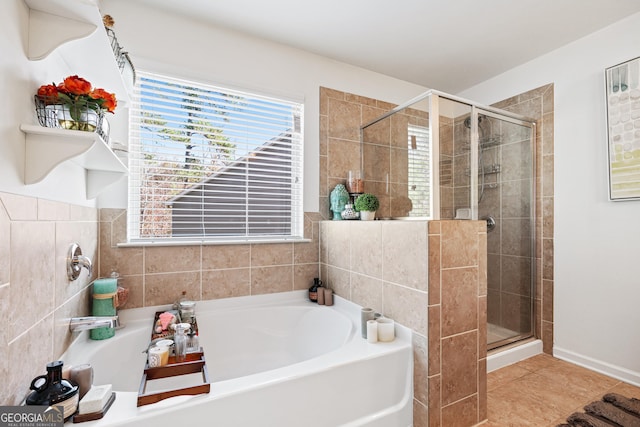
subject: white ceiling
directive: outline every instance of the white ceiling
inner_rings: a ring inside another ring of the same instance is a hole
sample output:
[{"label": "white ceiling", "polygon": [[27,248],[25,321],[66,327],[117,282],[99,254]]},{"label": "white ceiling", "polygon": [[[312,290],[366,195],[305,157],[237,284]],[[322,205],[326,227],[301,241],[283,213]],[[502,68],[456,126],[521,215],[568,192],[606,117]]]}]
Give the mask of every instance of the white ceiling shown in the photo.
[{"label": "white ceiling", "polygon": [[424,86],[452,93],[456,93],[580,38],[640,10],[640,1],[634,0],[327,0],[131,0],[216,25],[287,45]]}]

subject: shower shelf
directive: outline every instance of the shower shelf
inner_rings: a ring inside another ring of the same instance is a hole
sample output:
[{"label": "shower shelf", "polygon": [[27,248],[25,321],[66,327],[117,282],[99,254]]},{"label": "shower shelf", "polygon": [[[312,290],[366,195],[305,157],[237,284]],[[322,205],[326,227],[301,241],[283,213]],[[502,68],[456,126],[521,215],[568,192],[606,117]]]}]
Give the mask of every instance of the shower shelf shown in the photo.
[{"label": "shower shelf", "polygon": [[[485,175],[483,176],[498,174],[501,172],[501,165],[499,164],[491,164],[493,165],[488,165],[484,167],[484,172],[478,172],[478,176]],[[465,172],[466,176],[470,176],[470,170],[468,167]]]},{"label": "shower shelf", "polygon": [[[478,144],[481,149],[486,149],[498,146],[502,143],[502,135],[498,135],[479,140]],[[464,151],[470,151],[470,143],[465,142],[461,144],[461,149]]]}]

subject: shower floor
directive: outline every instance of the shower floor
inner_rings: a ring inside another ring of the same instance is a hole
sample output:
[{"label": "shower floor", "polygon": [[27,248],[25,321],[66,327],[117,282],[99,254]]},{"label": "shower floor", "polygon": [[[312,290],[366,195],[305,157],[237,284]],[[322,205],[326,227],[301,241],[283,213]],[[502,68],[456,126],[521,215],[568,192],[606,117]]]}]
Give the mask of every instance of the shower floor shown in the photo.
[{"label": "shower floor", "polygon": [[487,332],[487,344],[490,344],[509,339],[521,335],[521,333],[499,326],[494,324],[488,323]]}]

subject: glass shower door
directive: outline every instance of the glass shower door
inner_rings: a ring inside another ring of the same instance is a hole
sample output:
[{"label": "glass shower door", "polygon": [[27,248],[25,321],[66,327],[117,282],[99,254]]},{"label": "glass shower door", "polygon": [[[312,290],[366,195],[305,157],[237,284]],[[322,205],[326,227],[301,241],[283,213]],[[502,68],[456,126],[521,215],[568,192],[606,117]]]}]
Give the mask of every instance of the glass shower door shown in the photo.
[{"label": "glass shower door", "polygon": [[534,130],[532,124],[485,111],[479,111],[477,120],[478,142],[478,171],[477,194],[478,218],[487,221],[487,288],[488,348],[492,349],[533,335],[535,262],[534,240],[535,222],[535,179]]}]

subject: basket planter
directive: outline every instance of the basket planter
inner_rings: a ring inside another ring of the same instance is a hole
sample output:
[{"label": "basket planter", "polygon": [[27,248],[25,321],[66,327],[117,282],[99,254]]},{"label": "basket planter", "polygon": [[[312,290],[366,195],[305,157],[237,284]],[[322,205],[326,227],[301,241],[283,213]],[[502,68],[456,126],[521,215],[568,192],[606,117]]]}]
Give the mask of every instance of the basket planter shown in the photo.
[{"label": "basket planter", "polygon": [[92,108],[85,105],[80,106],[67,104],[51,104],[45,101],[43,98],[36,95],[35,98],[36,111],[39,122],[41,126],[53,128],[58,128],[98,133],[106,143],[109,138],[109,126],[104,114],[104,110],[99,108]]}]

